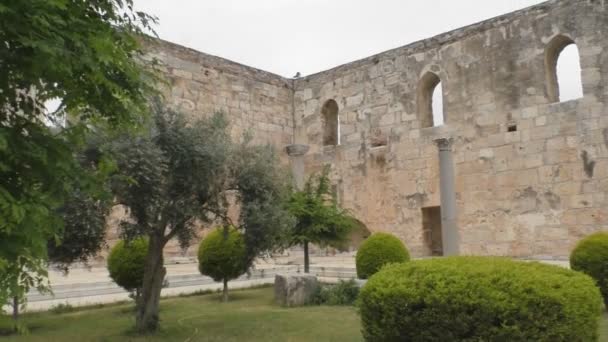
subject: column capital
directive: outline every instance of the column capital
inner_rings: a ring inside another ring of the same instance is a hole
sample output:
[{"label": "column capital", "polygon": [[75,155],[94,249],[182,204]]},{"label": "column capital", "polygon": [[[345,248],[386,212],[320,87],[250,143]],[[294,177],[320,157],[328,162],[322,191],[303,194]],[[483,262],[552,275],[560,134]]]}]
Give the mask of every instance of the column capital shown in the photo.
[{"label": "column capital", "polygon": [[308,145],[298,144],[293,144],[286,146],[285,150],[290,157],[297,157],[305,155],[308,152],[310,148]]},{"label": "column capital", "polygon": [[441,151],[452,151],[452,147],[454,142],[454,139],[452,138],[442,138],[434,140],[435,143],[438,147],[440,152]]}]

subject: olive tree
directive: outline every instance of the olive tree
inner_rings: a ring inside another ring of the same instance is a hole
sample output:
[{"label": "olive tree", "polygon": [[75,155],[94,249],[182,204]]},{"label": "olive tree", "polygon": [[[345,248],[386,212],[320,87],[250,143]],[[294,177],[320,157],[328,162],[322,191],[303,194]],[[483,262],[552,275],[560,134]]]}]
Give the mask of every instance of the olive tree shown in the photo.
[{"label": "olive tree", "polygon": [[[149,245],[146,258],[141,295],[136,314],[136,329],[141,332],[154,331],[158,326],[158,310],[161,289],[166,272],[163,262],[163,249],[170,240],[176,239],[183,248],[189,246],[201,224],[219,223],[232,225],[244,231],[247,252],[246,260],[249,265],[256,256],[271,250],[277,246],[292,222],[283,205],[287,193],[286,178],[271,148],[251,145],[247,138],[241,143],[234,142],[229,134],[227,118],[221,113],[187,122],[183,115],[156,103],[152,107],[154,126],[146,134],[126,136],[113,142],[109,149],[117,163],[118,171],[113,181],[112,188],[118,202],[128,208],[129,217],[120,224],[126,239],[138,236],[147,236]],[[229,217],[228,210],[231,202],[240,207],[239,217],[234,220]]]}]

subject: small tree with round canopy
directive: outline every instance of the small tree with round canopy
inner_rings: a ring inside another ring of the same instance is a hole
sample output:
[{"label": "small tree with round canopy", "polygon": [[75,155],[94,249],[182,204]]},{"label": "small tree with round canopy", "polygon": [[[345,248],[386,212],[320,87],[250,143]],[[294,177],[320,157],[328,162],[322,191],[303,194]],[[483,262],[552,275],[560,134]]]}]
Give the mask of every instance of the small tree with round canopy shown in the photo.
[{"label": "small tree with round canopy", "polygon": [[223,281],[223,292],[222,299],[224,302],[228,301],[228,281],[237,278],[246,271],[247,266],[245,241],[242,234],[238,230],[231,226],[219,227],[212,232],[201,242],[198,252],[199,271],[204,275],[211,277],[214,281]]},{"label": "small tree with round canopy", "polygon": [[148,250],[148,241],[144,238],[139,238],[131,241],[119,241],[112,249],[107,260],[107,266],[110,276],[115,283],[131,293],[135,299],[136,303],[139,301],[142,285],[144,273],[145,261]]},{"label": "small tree with round canopy", "polygon": [[346,241],[351,230],[358,225],[357,221],[337,205],[335,194],[330,190],[329,167],[325,167],[322,173],[311,176],[304,186],[304,190],[293,192],[288,202],[288,210],[296,219],[296,223],[289,240],[290,245],[302,245],[304,252],[304,272],[309,273],[309,244],[314,243],[323,246],[342,247]]}]

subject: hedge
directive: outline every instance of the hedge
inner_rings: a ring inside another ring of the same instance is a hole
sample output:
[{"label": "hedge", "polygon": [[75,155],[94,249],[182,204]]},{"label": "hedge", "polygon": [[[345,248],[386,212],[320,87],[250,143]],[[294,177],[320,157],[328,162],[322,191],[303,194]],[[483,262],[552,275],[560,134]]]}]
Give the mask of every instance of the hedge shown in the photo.
[{"label": "hedge", "polygon": [[356,254],[356,267],[358,279],[366,279],[370,277],[387,264],[404,262],[410,260],[409,252],[401,240],[391,234],[383,233],[375,233],[362,243]]},{"label": "hedge", "polygon": [[571,268],[589,275],[595,280],[603,296],[605,304],[608,308],[608,232],[600,232],[589,236],[579,242],[573,251],[570,256],[570,262]]},{"label": "hedge", "polygon": [[527,263],[498,258],[466,257],[452,257],[448,258],[421,260],[387,266],[371,278],[361,291],[359,299],[364,338],[369,341],[597,341],[602,302],[600,293],[593,280],[585,274],[554,266],[537,263]]}]

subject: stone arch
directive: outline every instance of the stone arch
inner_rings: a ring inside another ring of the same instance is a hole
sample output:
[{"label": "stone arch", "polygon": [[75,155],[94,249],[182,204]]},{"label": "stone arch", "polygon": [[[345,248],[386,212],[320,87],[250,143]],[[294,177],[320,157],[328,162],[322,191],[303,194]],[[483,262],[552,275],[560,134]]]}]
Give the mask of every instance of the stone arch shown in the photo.
[{"label": "stone arch", "polygon": [[[578,48],[575,42],[572,38],[562,34],[560,34],[553,38],[547,45],[545,51],[545,63],[546,85],[547,96],[550,102],[559,102],[563,99],[560,98],[560,85],[563,85],[563,80],[561,83],[558,74],[558,62],[564,49],[570,46],[573,46],[578,56]],[[579,69],[576,69],[571,71],[578,74],[573,75],[580,88],[580,94],[582,94],[582,82]],[[580,67],[580,56],[578,62]]]},{"label": "stone arch", "polygon": [[337,247],[336,249],[341,252],[350,252],[358,250],[361,245],[372,233],[366,225],[361,221],[357,219],[354,219],[355,223],[351,231],[345,241],[343,245]]},{"label": "stone arch", "polygon": [[323,136],[323,146],[334,146],[339,145],[340,141],[339,132],[339,109],[338,105],[336,101],[332,99],[326,101],[322,107],[321,112],[322,116]]},{"label": "stone arch", "polygon": [[[428,70],[420,79],[417,90],[417,107],[421,128],[425,128],[438,126],[442,124],[445,118],[444,114],[443,105],[439,106],[441,108],[434,108],[433,99],[435,92],[440,90],[442,94],[442,83],[440,77],[435,73]],[[443,120],[436,120],[435,117],[439,117]],[[434,112],[438,110],[438,114]]]}]

